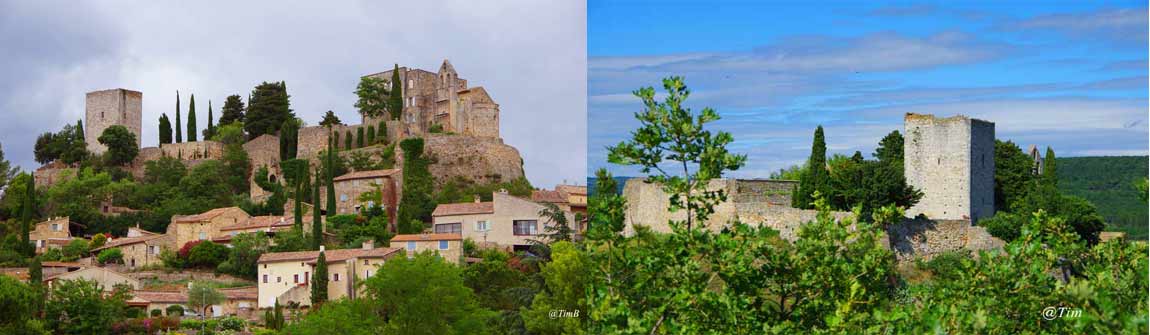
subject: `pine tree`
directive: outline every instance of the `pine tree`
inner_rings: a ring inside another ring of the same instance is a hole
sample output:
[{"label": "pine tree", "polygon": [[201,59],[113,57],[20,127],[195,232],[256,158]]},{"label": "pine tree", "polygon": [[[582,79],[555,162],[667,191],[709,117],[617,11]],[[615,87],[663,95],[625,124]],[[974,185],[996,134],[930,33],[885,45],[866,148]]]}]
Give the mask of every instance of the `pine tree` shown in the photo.
[{"label": "pine tree", "polygon": [[316,265],[311,284],[311,301],[313,309],[322,304],[328,300],[328,295],[327,291],[328,285],[328,274],[325,254],[322,250],[318,256]]},{"label": "pine tree", "polygon": [[400,78],[398,64],[395,64],[391,81],[391,88],[388,97],[388,109],[391,115],[391,119],[396,120],[400,119],[404,103],[403,99],[403,84]]},{"label": "pine tree", "polygon": [[196,124],[195,105],[194,94],[192,94],[190,99],[187,126],[187,138],[188,142],[197,142],[196,129]]},{"label": "pine tree", "polygon": [[243,122],[245,117],[244,114],[244,103],[242,99],[239,95],[231,95],[226,98],[224,105],[221,110],[221,117],[219,120],[218,125],[220,126],[236,122]]},{"label": "pine tree", "polygon": [[821,196],[826,197],[830,195],[830,189],[828,172],[826,168],[826,147],[823,128],[820,124],[816,129],[812,146],[812,152],[808,162],[808,170],[801,176],[800,181],[799,190],[793,197],[793,206],[799,208],[804,208],[808,209],[813,208],[814,194],[817,191]]},{"label": "pine tree", "polygon": [[172,143],[172,125],[167,115],[166,114],[162,114],[159,121],[159,143],[164,144],[168,144]]},{"label": "pine tree", "polygon": [[322,244],[323,238],[323,224],[320,205],[320,187],[322,183],[320,178],[321,174],[317,168],[315,175],[315,180],[312,193],[312,201],[313,205],[312,212],[313,222],[312,233],[313,237],[312,246],[313,250],[318,250]]},{"label": "pine tree", "polygon": [[179,143],[183,142],[181,121],[180,100],[179,92],[177,90],[176,113],[176,118],[175,131],[176,135],[175,139],[175,143]]},{"label": "pine tree", "polygon": [[1057,166],[1055,154],[1052,148],[1048,146],[1045,154],[1042,177],[1046,184],[1052,187],[1057,187],[1058,182],[1057,171]]}]

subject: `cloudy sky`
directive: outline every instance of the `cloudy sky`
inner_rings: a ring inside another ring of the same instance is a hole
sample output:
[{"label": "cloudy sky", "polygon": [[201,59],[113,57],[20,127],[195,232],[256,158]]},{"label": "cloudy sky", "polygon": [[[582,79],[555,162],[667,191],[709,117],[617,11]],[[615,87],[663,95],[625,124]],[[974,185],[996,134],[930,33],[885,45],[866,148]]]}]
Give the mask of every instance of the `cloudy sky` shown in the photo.
[{"label": "cloudy sky", "polygon": [[1145,2],[979,2],[960,5],[931,5],[902,2],[875,5],[849,2],[807,7],[798,2],[689,4],[682,2],[621,3],[595,0],[588,2],[589,171],[606,166],[618,175],[637,175],[636,170],[607,164],[605,147],[622,141],[638,124],[632,115],[643,107],[631,92],[638,87],[653,86],[661,91],[661,77],[682,75],[693,92],[687,104],[697,110],[713,106],[723,118],[713,127],[731,132],[735,138],[731,150],[749,155],[748,165],[733,176],[766,178],[772,171],[803,162],[809,154],[813,129],[820,124],[825,127],[829,153],[851,154],[858,149],[869,157],[881,136],[902,128],[902,117],[906,112],[946,115],[963,114],[996,122],[997,137],[1026,146],[1052,146],[1060,156],[1146,155],[1148,146],[1147,13]]},{"label": "cloudy sky", "polygon": [[393,68],[393,63],[435,71],[446,57],[469,84],[484,86],[501,107],[501,131],[505,142],[521,150],[528,178],[536,187],[550,187],[565,180],[581,182],[584,178],[586,149],[586,10],[582,1],[545,2],[524,0],[493,3],[466,1],[259,1],[255,2],[201,1],[190,2],[118,1],[81,2],[61,1],[0,1],[0,83],[0,141],[7,158],[27,170],[36,168],[32,151],[36,134],[54,130],[83,117],[85,92],[120,87],[144,92],[143,144],[156,145],[159,114],[174,112],[176,90],[181,92],[186,110],[187,94],[196,94],[200,126],[206,124],[206,106],[211,99],[217,112],[227,94],[246,95],[259,82],[286,80],[294,112],[309,124],[317,124],[323,113],[331,109],[345,122],[358,122],[353,91],[360,76]]}]

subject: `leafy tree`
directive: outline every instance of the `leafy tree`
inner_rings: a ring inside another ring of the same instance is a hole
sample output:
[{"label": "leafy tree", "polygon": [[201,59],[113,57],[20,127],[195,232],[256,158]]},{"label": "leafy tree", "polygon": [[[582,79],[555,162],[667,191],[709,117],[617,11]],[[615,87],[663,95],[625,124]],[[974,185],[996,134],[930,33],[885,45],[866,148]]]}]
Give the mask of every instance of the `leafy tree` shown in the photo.
[{"label": "leafy tree", "polygon": [[37,162],[44,164],[58,159],[65,164],[76,164],[86,159],[89,155],[84,137],[82,125],[76,125],[68,124],[64,126],[62,130],[56,133],[44,133],[38,137],[35,145],[34,152],[35,158]]},{"label": "leafy tree", "polygon": [[771,173],[768,179],[777,180],[792,180],[796,181],[800,180],[801,176],[808,168],[805,163],[801,165],[793,165],[786,168],[782,168],[777,171]]},{"label": "leafy tree", "polygon": [[300,127],[300,124],[298,120],[293,118],[284,121],[284,122],[280,129],[279,139],[280,151],[280,159],[283,160],[295,159],[298,151],[298,131]]},{"label": "leafy tree", "polygon": [[[389,108],[388,103],[389,91],[387,87],[387,82],[381,79],[373,77],[362,77],[356,89],[355,93],[358,98],[355,107],[359,109],[359,113],[365,117],[379,117],[387,113]],[[393,120],[397,117],[392,115]]]},{"label": "leafy tree", "polygon": [[292,229],[287,231],[279,232],[274,236],[270,249],[273,252],[283,252],[304,251],[310,249],[311,241],[304,236],[302,229]]},{"label": "leafy tree", "polygon": [[21,335],[26,334],[49,334],[38,316],[42,297],[36,288],[22,283],[13,277],[5,276],[0,276],[0,333]]},{"label": "leafy tree", "polygon": [[386,324],[384,333],[402,332],[415,330],[424,334],[475,334],[486,333],[486,323],[494,314],[479,306],[473,293],[464,285],[459,268],[430,253],[421,253],[410,259],[398,257],[383,264],[373,277],[366,279],[364,284],[365,290],[374,301],[381,314],[385,316]]},{"label": "leafy tree", "polygon": [[995,153],[995,209],[1012,208],[1016,202],[1026,197],[1027,193],[1034,188],[1035,178],[1032,172],[1034,161],[1010,140],[1005,142],[996,140]]},{"label": "leafy tree", "polygon": [[179,92],[177,89],[176,110],[176,122],[175,127],[176,137],[175,142],[179,143],[183,142],[183,136],[181,123],[181,119],[180,100]]},{"label": "leafy tree", "polygon": [[814,193],[817,192],[826,195],[831,193],[830,185],[826,162],[826,147],[823,129],[820,124],[815,130],[811,156],[808,160],[807,165],[807,171],[800,176],[800,183],[798,188],[798,192],[793,195],[793,207],[802,208],[808,209],[813,208]]},{"label": "leafy tree", "polygon": [[159,144],[171,144],[173,139],[172,138],[172,125],[167,115],[166,114],[162,114],[159,120]]},{"label": "leafy tree", "polygon": [[59,280],[54,283],[52,291],[46,304],[44,320],[48,321],[48,328],[55,334],[111,334],[113,323],[123,318],[125,314],[126,304],[130,290],[123,288],[117,288],[111,295],[106,295],[98,282],[80,279],[81,280]]},{"label": "leafy tree", "polygon": [[328,287],[328,274],[325,253],[320,251],[311,282],[311,294],[310,298],[313,308],[317,307],[325,303],[328,299],[327,289]]},{"label": "leafy tree", "polygon": [[239,95],[229,95],[226,99],[221,111],[221,116],[219,122],[219,126],[223,126],[229,124],[239,122],[244,122],[244,103]]},{"label": "leafy tree", "polygon": [[903,208],[908,208],[914,205],[924,195],[906,183],[901,161],[897,158],[888,158],[887,162],[870,160],[865,160],[860,152],[856,152],[850,159],[832,159],[828,165],[829,169],[829,180],[831,191],[827,198],[833,209],[849,211],[858,206],[860,213],[859,218],[868,222],[874,211],[884,206],[893,205]]},{"label": "leafy tree", "polygon": [[244,116],[245,129],[250,140],[265,134],[278,134],[285,121],[296,118],[290,107],[290,97],[287,93],[285,82],[271,83],[265,82],[255,87],[249,98],[249,105]]},{"label": "leafy tree", "polygon": [[366,144],[371,145],[375,143],[375,130],[374,126],[368,126],[366,134]]},{"label": "leafy tree", "polygon": [[90,246],[89,241],[81,239],[73,239],[63,248],[62,252],[64,261],[73,261],[79,258],[84,257],[89,254]]},{"label": "leafy tree", "polygon": [[552,253],[552,261],[541,265],[541,275],[544,279],[545,289],[536,294],[529,308],[525,308],[522,315],[527,329],[537,334],[585,334],[584,315],[555,319],[555,311],[586,313],[587,309],[585,285],[587,281],[586,276],[589,270],[586,257],[575,244],[565,241],[561,241],[551,245]]},{"label": "leafy tree", "polygon": [[97,259],[100,264],[118,264],[123,263],[123,255],[122,251],[118,248],[108,248],[110,249],[105,249],[100,252]]},{"label": "leafy tree", "polygon": [[126,165],[136,158],[139,152],[138,142],[134,134],[122,125],[114,125],[105,129],[98,139],[99,142],[107,147],[107,150],[103,157],[106,164],[116,166]]},{"label": "leafy tree", "polygon": [[183,316],[184,314],[184,310],[183,306],[179,305],[171,305],[166,308],[165,309],[165,313],[169,316]]},{"label": "leafy tree", "polygon": [[429,221],[431,213],[436,205],[432,200],[430,196],[433,190],[434,178],[428,169],[429,162],[423,156],[424,140],[416,137],[403,140],[399,145],[403,150],[404,158],[402,188],[402,194],[398,209],[397,218],[399,233],[404,234],[418,233],[423,231],[424,222]]},{"label": "leafy tree", "polygon": [[[246,151],[240,143],[232,143],[230,144],[225,144],[222,161],[223,167],[226,171],[225,182],[230,189],[230,194],[242,194],[246,193],[250,190],[249,177],[251,166],[250,159]],[[234,124],[229,125],[218,129],[222,130],[235,129]]]},{"label": "leafy tree", "polygon": [[[353,300],[347,299],[342,299],[326,303],[314,309],[301,319],[287,326],[283,333],[287,334],[308,335],[338,334],[351,335],[364,335],[383,334],[384,321],[377,313],[374,301],[362,299]],[[274,315],[273,311],[267,312]],[[266,316],[270,319],[275,317]],[[414,332],[419,330],[408,330]],[[267,327],[271,329],[277,328]]]},{"label": "leafy tree", "polygon": [[204,241],[197,244],[190,249],[187,255],[188,266],[201,267],[214,269],[220,264],[228,259],[230,252],[228,247],[209,241]]},{"label": "leafy tree", "polygon": [[214,137],[217,130],[217,127],[213,124],[214,120],[213,110],[212,105],[209,99],[208,121],[207,125],[205,129],[202,134],[205,140],[209,140]]},{"label": "leafy tree", "polygon": [[34,155],[35,161],[41,164],[46,164],[59,158],[60,153],[53,145],[55,142],[55,138],[56,134],[51,132],[45,132],[38,136],[35,142],[34,149]]},{"label": "leafy tree", "polygon": [[552,203],[546,203],[542,209],[538,212],[538,216],[545,219],[543,236],[548,243],[564,241],[572,241],[575,231],[570,224],[566,213],[556,205]]},{"label": "leafy tree", "polygon": [[402,109],[404,104],[403,97],[403,84],[400,78],[398,64],[395,64],[392,74],[390,91],[388,95],[388,111],[392,120],[399,120],[401,115]]},{"label": "leafy tree", "polygon": [[257,276],[257,263],[260,256],[269,250],[270,246],[268,242],[268,238],[259,233],[242,233],[232,237],[231,243],[232,247],[228,249],[229,253],[226,261],[220,264],[218,268],[220,272],[231,274],[240,277],[254,280]]},{"label": "leafy tree", "polygon": [[325,113],[323,118],[319,124],[326,127],[331,127],[335,125],[342,125],[341,120],[330,110]]},{"label": "leafy tree", "polygon": [[1135,182],[1135,187],[1140,193],[1139,197],[1143,202],[1147,202],[1149,195],[1150,197],[1150,178],[1144,178]]},{"label": "leafy tree", "polygon": [[904,153],[903,149],[904,145],[904,139],[900,132],[896,130],[890,133],[880,140],[879,144],[874,153],[873,156],[881,162],[893,166],[899,166],[901,167],[904,160]]},{"label": "leafy tree", "polygon": [[226,297],[224,294],[218,291],[216,285],[210,282],[202,281],[194,281],[188,291],[188,305],[194,309],[202,317],[207,314],[207,308],[213,305],[217,305],[225,301]]},{"label": "leafy tree", "polygon": [[107,236],[101,233],[93,235],[90,241],[89,246],[90,249],[96,249],[104,246],[107,241]]},{"label": "leafy tree", "polygon": [[187,142],[196,142],[197,140],[195,106],[194,94],[192,94],[190,99],[188,116],[187,127]]},{"label": "leafy tree", "polygon": [[356,138],[356,146],[357,148],[361,148],[365,146],[364,137],[364,128],[362,127],[357,127]]}]

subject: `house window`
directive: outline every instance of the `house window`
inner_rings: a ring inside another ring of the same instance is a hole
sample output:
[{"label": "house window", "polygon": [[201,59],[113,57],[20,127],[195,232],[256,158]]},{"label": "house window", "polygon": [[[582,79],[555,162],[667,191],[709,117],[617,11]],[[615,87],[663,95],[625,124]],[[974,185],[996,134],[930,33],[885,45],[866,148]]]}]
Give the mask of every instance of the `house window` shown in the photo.
[{"label": "house window", "polygon": [[264,283],[268,283],[268,274],[267,276],[266,274],[262,276],[262,282]]},{"label": "house window", "polygon": [[334,273],[333,276],[333,281],[338,282],[340,279],[339,273]]},{"label": "house window", "polygon": [[304,282],[305,284],[309,282],[310,274],[310,272],[305,272],[304,277]]},{"label": "house window", "polygon": [[517,236],[531,236],[537,234],[537,220],[513,220],[513,234]]},{"label": "house window", "polygon": [[346,194],[341,194],[340,196],[340,200],[341,202],[345,202],[349,199],[348,198]]},{"label": "house window", "polygon": [[480,220],[482,221],[477,221],[475,224],[475,231],[480,232],[485,232],[490,230],[490,222],[486,220]]},{"label": "house window", "polygon": [[447,223],[445,224],[436,224],[434,231],[436,233],[462,233],[462,223]]},{"label": "house window", "polygon": [[364,266],[365,265],[369,265],[369,260],[365,259],[363,261]]},{"label": "house window", "polygon": [[371,270],[365,270],[365,278],[370,278],[371,276]]},{"label": "house window", "polygon": [[55,223],[51,225],[51,230],[54,231],[60,231],[60,225]]},{"label": "house window", "polygon": [[279,283],[282,282],[282,277],[278,276],[277,277],[277,281],[275,282]]},{"label": "house window", "polygon": [[415,251],[416,247],[416,242],[412,241],[408,241],[406,247],[407,251]]},{"label": "house window", "polygon": [[207,239],[207,235],[206,232],[200,232],[199,235],[199,239],[201,240],[205,240]]},{"label": "house window", "polygon": [[158,246],[148,246],[149,250],[149,254],[154,255],[158,254]]},{"label": "house window", "polygon": [[299,276],[298,274],[294,274],[293,277],[293,283],[299,283]]},{"label": "house window", "polygon": [[448,241],[439,241],[439,250],[446,250],[448,249],[449,243]]},{"label": "house window", "polygon": [[408,79],[408,88],[410,89],[414,87],[414,80],[412,79]]}]

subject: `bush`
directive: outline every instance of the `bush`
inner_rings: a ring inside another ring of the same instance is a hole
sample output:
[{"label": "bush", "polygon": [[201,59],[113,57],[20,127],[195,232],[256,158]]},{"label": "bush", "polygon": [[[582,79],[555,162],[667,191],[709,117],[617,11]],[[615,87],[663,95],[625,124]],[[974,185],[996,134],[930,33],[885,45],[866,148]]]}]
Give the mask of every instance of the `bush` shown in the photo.
[{"label": "bush", "polygon": [[122,251],[118,248],[112,248],[101,251],[96,260],[101,264],[117,263],[118,264],[123,262],[123,255]]},{"label": "bush", "polygon": [[178,253],[165,248],[166,249],[162,250],[159,257],[163,263],[165,267],[173,269],[178,269],[187,267],[187,262],[182,258],[180,257]]},{"label": "bush", "polygon": [[81,239],[73,239],[63,248],[62,252],[63,256],[62,260],[67,261],[73,261],[79,258],[84,257],[88,254],[89,250],[89,245],[88,241]]},{"label": "bush", "polygon": [[166,314],[169,316],[183,316],[184,314],[184,310],[183,306],[179,305],[171,305],[165,309]]},{"label": "bush", "polygon": [[162,310],[158,309],[152,309],[150,312],[150,316],[155,317],[162,316],[163,312]]},{"label": "bush", "polygon": [[98,233],[93,236],[89,245],[89,249],[94,249],[102,247],[107,241],[107,237],[103,234],[102,233]]},{"label": "bush", "polygon": [[219,320],[218,325],[220,330],[224,330],[239,331],[243,330],[246,324],[246,321],[237,317],[227,317]]},{"label": "bush", "polygon": [[188,265],[196,267],[216,268],[219,264],[227,259],[230,250],[225,246],[208,241],[205,241],[191,248],[187,260]]},{"label": "bush", "polygon": [[985,227],[988,233],[1008,243],[1012,241],[1018,237],[1023,223],[1019,216],[1014,214],[1000,211],[990,218],[986,218],[978,221],[977,225]]},{"label": "bush", "polygon": [[178,250],[177,255],[182,259],[187,260],[189,256],[191,249],[200,244],[204,242],[204,240],[196,240],[187,242]]}]

